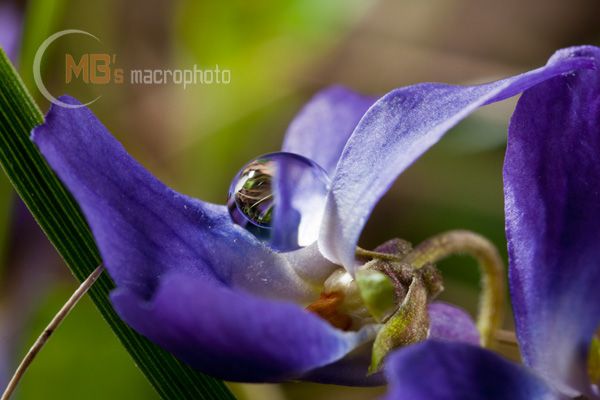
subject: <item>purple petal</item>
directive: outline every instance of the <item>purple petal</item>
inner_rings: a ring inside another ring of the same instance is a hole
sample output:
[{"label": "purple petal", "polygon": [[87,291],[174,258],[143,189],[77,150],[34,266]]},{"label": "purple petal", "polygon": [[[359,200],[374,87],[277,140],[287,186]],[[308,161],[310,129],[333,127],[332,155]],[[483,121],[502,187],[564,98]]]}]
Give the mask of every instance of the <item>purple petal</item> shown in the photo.
[{"label": "purple petal", "polygon": [[[301,155],[316,163],[325,170],[330,178],[333,173],[346,142],[362,116],[374,102],[373,98],[362,96],[340,86],[333,86],[318,93],[306,104],[291,123],[286,133],[282,151]],[[278,196],[279,204],[274,213],[272,247],[285,250],[296,244],[297,237],[292,235],[297,232],[300,215],[297,210],[299,205],[310,203],[310,199],[306,198],[304,189],[300,188],[296,181],[280,179],[278,187],[280,191]],[[323,204],[318,204],[318,215],[314,215],[314,224],[316,240],[323,212]],[[291,206],[296,202],[296,207]]]},{"label": "purple petal", "polygon": [[290,152],[302,155],[316,162],[332,176],[346,142],[363,115],[374,102],[373,98],[362,96],[340,86],[334,86],[317,93],[303,108],[290,125],[285,137],[282,151]]},{"label": "purple petal", "polygon": [[[33,139],[48,162],[78,202],[91,228],[106,266],[118,286],[130,288],[148,298],[163,274],[173,270],[190,272],[209,280],[247,289],[253,292],[282,298],[305,299],[312,297],[314,289],[298,276],[293,267],[302,268],[302,259],[295,260],[293,266],[287,257],[273,253],[249,233],[232,222],[225,207],[209,204],[178,194],[160,182],[128,155],[124,149],[86,107],[71,109],[52,106],[45,123],[34,130]],[[80,104],[72,98],[62,97],[62,101],[72,104]]]},{"label": "purple petal", "polygon": [[[590,390],[586,369],[587,350],[592,337],[600,325],[600,193],[600,76],[598,71],[583,70],[552,79],[526,91],[519,101],[509,127],[509,137],[504,169],[506,219],[510,266],[510,281],[516,320],[517,333],[525,361],[547,378],[568,388],[585,393]],[[600,62],[600,48],[584,47],[577,51],[578,56],[593,57]]]},{"label": "purple petal", "polygon": [[457,86],[429,83],[416,85],[395,90],[385,95],[372,106],[363,117],[345,146],[334,175],[319,239],[319,248],[328,259],[342,264],[352,271],[356,266],[354,253],[361,232],[374,206],[400,173],[410,165],[435,143],[453,126],[480,106],[510,97],[549,78],[581,68],[591,68],[595,63],[588,57],[579,57],[576,49],[570,49],[553,58],[545,67],[510,78],[478,86]]},{"label": "purple petal", "polygon": [[435,302],[429,305],[430,331],[429,338],[443,340],[461,342],[478,345],[480,341],[479,333],[471,317],[463,310],[455,306],[441,302]]},{"label": "purple petal", "polygon": [[372,338],[375,330],[371,327],[359,332],[345,332],[335,329],[325,321],[292,303],[268,300],[213,284],[197,276],[176,273],[163,278],[153,298],[146,302],[129,289],[118,289],[112,296],[115,307],[123,319],[135,329],[199,370],[223,379],[251,382],[280,381],[299,377],[307,371],[339,360],[356,347]]},{"label": "purple petal", "polygon": [[296,154],[283,152],[271,157],[274,171],[274,176],[271,189],[274,195],[274,210],[272,216],[270,246],[279,251],[288,251],[304,247],[316,242],[319,232],[319,228],[323,213],[325,202],[329,189],[329,178],[323,169],[311,160]]},{"label": "purple petal", "polygon": [[525,368],[512,363],[482,348],[466,344],[435,341],[428,340],[393,353],[386,362],[385,372],[390,386],[386,400],[500,400],[541,400],[560,399],[563,398],[540,379]]}]

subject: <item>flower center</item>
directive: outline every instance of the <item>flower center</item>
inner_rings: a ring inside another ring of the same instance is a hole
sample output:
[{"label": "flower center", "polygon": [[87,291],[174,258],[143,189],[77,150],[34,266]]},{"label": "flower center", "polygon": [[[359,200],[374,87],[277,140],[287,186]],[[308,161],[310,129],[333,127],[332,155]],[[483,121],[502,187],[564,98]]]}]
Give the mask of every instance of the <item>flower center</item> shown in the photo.
[{"label": "flower center", "polygon": [[343,330],[357,330],[368,324],[377,323],[385,323],[392,316],[408,295],[411,286],[416,279],[426,292],[429,301],[435,298],[443,289],[443,281],[441,275],[435,266],[430,264],[418,269],[406,263],[377,259],[373,259],[361,267],[357,272],[355,279],[343,269],[338,269],[325,281],[323,289],[319,298],[308,306],[307,310],[315,313],[336,327]]},{"label": "flower center", "polygon": [[369,254],[369,261],[356,271],[354,278],[347,272],[339,268],[325,281],[322,293],[318,300],[308,306],[307,310],[316,314],[338,329],[347,330],[357,330],[366,325],[377,324],[381,326],[373,344],[372,359],[370,373],[377,372],[381,367],[383,358],[394,348],[425,340],[429,330],[428,304],[443,290],[442,278],[435,266],[429,263],[419,268],[402,260],[410,253],[411,247],[409,243],[398,239],[394,239],[380,246],[373,252],[361,251]]},{"label": "flower center", "polygon": [[[355,256],[369,261],[356,271],[354,277],[341,269],[336,271],[326,281],[320,298],[307,308],[341,329],[357,329],[369,324],[378,323],[380,328],[373,343],[371,364],[369,374],[380,370],[384,358],[393,349],[423,340],[429,335],[428,305],[443,289],[442,276],[433,264],[453,254],[469,254],[477,260],[482,273],[482,290],[477,324],[482,346],[489,347],[501,325],[504,301],[504,278],[502,261],[495,247],[484,237],[468,231],[457,230],[443,233],[426,240],[413,249],[409,242],[398,239],[390,240],[372,251],[357,248]],[[592,351],[590,371],[591,377],[596,371],[600,352]]]}]

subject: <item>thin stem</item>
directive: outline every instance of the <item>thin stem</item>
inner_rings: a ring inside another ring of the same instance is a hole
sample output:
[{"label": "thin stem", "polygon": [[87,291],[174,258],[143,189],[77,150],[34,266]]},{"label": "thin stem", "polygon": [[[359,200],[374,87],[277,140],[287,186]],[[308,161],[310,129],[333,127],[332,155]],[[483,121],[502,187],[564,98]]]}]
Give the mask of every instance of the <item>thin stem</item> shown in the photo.
[{"label": "thin stem", "polygon": [[395,254],[384,253],[363,249],[357,246],[355,252],[356,255],[360,257],[385,260],[390,261],[402,261],[404,256],[393,255]]},{"label": "thin stem", "polygon": [[103,265],[99,265],[86,279],[77,289],[63,306],[36,340],[23,359],[8,384],[0,400],[8,400],[16,388],[20,380],[39,352],[43,347],[53,333],[60,325],[70,312],[77,304],[99,277],[102,273],[104,269]]},{"label": "thin stem", "polygon": [[498,342],[501,343],[512,346],[518,347],[518,343],[515,332],[506,330],[499,329],[501,330],[496,331],[496,335],[495,337]]},{"label": "thin stem", "polygon": [[487,347],[491,346],[496,332],[502,324],[505,304],[505,283],[503,262],[495,246],[485,238],[472,232],[461,230],[454,230],[435,236],[421,243],[402,260],[418,268],[430,263],[435,263],[454,254],[469,254],[478,261],[481,270],[482,280],[482,291],[477,324],[481,337],[482,346]]},{"label": "thin stem", "polygon": [[522,362],[521,358],[520,349],[516,337],[515,332],[506,330],[498,330],[495,335],[495,341],[494,351],[498,352],[508,359],[518,363]]}]

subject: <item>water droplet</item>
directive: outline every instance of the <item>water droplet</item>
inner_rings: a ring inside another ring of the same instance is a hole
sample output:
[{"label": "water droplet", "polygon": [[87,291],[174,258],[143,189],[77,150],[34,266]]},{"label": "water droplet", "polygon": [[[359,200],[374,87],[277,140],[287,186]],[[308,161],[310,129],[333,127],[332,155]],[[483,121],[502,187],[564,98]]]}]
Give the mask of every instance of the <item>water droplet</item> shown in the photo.
[{"label": "water droplet", "polygon": [[317,239],[330,182],[328,175],[319,165],[300,155],[282,152],[263,155],[249,162],[236,175],[230,187],[228,197],[228,209],[233,221],[276,249],[282,251],[289,251],[312,244]]}]

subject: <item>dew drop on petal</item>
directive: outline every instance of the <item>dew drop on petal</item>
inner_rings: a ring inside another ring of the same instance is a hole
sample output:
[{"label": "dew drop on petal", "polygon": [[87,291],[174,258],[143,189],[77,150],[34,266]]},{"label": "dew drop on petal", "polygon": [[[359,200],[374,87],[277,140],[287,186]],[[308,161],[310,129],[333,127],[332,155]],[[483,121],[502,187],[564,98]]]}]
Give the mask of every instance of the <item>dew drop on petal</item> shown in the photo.
[{"label": "dew drop on petal", "polygon": [[293,153],[279,152],[261,156],[247,163],[234,178],[229,189],[227,206],[232,220],[275,248],[281,251],[289,251],[312,244],[317,239],[330,183],[329,177],[324,169],[308,158]]}]

